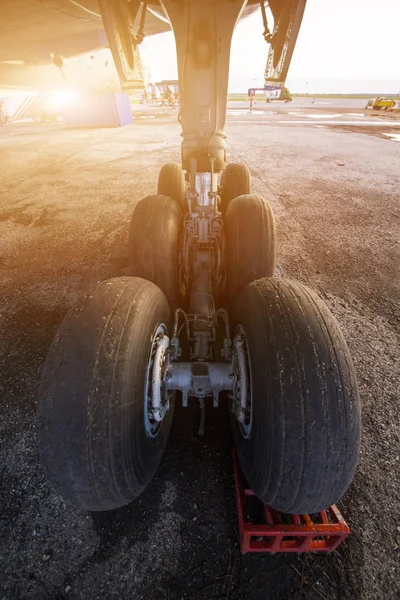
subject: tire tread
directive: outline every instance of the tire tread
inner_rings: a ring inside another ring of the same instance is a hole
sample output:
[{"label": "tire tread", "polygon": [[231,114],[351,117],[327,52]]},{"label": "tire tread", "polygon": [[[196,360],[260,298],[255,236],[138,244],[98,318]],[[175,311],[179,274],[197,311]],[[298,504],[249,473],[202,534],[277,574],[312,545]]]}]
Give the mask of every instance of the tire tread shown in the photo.
[{"label": "tire tread", "polygon": [[227,270],[227,291],[229,304],[247,284],[264,277],[273,277],[275,269],[275,240],[276,236],[275,221],[270,204],[257,194],[249,194],[236,197],[230,204],[225,216]]},{"label": "tire tread", "polygon": [[264,278],[249,285],[243,290],[234,307],[234,320],[243,326],[257,364],[257,373],[252,364],[252,372],[257,391],[253,395],[254,409],[257,416],[251,440],[242,439],[238,425],[232,420],[236,445],[244,473],[255,493],[266,503],[283,512],[296,513],[308,513],[319,512],[337,501],[344,493],[352,480],[358,459],[360,443],[360,416],[358,392],[352,363],[346,343],[333,316],[316,294],[301,284],[279,278]]},{"label": "tire tread", "polygon": [[221,178],[221,195],[220,193],[221,203],[220,208],[223,213],[225,213],[231,201],[238,196],[249,194],[251,193],[251,176],[248,167],[243,163],[229,163],[222,173]]},{"label": "tire tread", "polygon": [[148,353],[147,347],[156,322],[168,322],[170,315],[168,304],[162,292],[152,283],[143,279],[122,277],[102,282],[90,296],[68,314],[55,337],[46,361],[40,385],[37,413],[37,428],[39,451],[46,474],[56,491],[78,507],[91,510],[109,510],[129,503],[143,491],[151,479],[162,457],[171,423],[173,408],[167,413],[158,436],[152,440],[145,435],[143,422],[144,396],[143,386]]},{"label": "tire tread", "polygon": [[132,216],[129,235],[129,257],[131,274],[153,282],[163,291],[172,310],[183,304],[183,297],[181,291],[179,273],[179,242],[182,225],[182,214],[177,201],[167,195],[151,195],[141,200],[136,206]]}]

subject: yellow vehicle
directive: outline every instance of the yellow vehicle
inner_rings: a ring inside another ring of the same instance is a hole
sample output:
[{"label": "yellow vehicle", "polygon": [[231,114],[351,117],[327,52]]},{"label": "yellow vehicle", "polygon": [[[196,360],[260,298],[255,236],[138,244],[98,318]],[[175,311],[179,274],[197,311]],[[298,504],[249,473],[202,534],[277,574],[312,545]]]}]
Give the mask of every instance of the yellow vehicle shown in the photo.
[{"label": "yellow vehicle", "polygon": [[385,110],[389,107],[394,107],[395,105],[395,101],[389,98],[383,97],[377,97],[379,98],[374,98],[368,101],[368,102],[365,108],[367,108],[371,107],[373,109],[377,110],[381,110],[381,109]]}]

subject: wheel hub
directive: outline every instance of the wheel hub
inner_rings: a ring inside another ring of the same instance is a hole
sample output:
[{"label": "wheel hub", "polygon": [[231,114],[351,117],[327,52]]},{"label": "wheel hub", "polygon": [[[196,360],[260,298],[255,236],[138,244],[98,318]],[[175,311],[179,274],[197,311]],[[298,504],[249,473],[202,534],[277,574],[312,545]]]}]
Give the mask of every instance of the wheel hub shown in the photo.
[{"label": "wheel hub", "polygon": [[243,328],[239,324],[234,341],[233,362],[235,377],[233,392],[232,411],[238,420],[240,429],[243,437],[248,438],[251,436],[252,424],[253,419],[250,362],[246,337]]},{"label": "wheel hub", "polygon": [[156,437],[159,431],[162,422],[170,406],[169,399],[169,393],[165,376],[168,366],[169,359],[167,351],[170,341],[167,333],[167,329],[164,324],[160,324],[157,329],[153,337],[147,371],[145,391],[145,398],[144,417],[146,434],[150,437]]}]

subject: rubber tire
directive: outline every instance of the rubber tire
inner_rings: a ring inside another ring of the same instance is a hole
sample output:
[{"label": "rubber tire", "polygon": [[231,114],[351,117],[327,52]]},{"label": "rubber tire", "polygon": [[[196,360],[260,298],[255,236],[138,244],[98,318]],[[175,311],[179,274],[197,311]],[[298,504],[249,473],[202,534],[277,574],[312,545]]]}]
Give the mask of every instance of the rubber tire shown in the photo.
[{"label": "rubber tire", "polygon": [[229,203],[238,196],[251,193],[251,176],[248,167],[242,163],[229,163],[221,174],[221,191],[220,196],[221,200],[220,209],[223,214],[227,210]]},{"label": "rubber tire", "polygon": [[179,243],[182,226],[182,214],[178,204],[173,198],[163,195],[153,195],[145,198],[136,205],[131,220],[129,236],[129,251],[130,269],[133,276],[141,277],[155,283],[164,293],[172,310],[183,304],[183,293],[180,285],[179,268]]},{"label": "rubber tire", "polygon": [[355,374],[348,348],[337,323],[327,307],[316,294],[303,285],[280,278],[266,278],[248,285],[237,300],[233,312],[235,322],[242,325],[245,332],[250,356],[253,397],[253,423],[250,438],[246,439],[242,436],[237,419],[231,414],[235,443],[242,470],[251,488],[262,501],[279,511],[295,514],[311,514],[325,509],[338,501],[351,483],[359,457],[361,420],[359,399]]},{"label": "rubber tire", "polygon": [[276,255],[275,244],[276,233],[275,228],[275,220],[270,205],[261,196],[254,194],[238,196],[230,203],[224,219],[226,236],[226,287],[228,305],[247,284],[260,278],[273,276],[275,269],[275,259]]},{"label": "rubber tire", "polygon": [[160,195],[166,195],[176,200],[181,208],[182,214],[183,214],[187,211],[185,194],[186,190],[184,174],[181,165],[178,163],[166,163],[160,170],[158,181],[158,188],[157,193]]},{"label": "rubber tire", "polygon": [[163,293],[153,283],[137,278],[122,277],[102,282],[90,296],[68,314],[55,337],[47,357],[41,379],[37,411],[37,432],[40,455],[47,476],[55,490],[64,498],[79,508],[96,511],[115,509],[134,500],[149,484],[162,458],[170,428],[173,412],[173,399],[156,438],[147,437],[144,427],[144,388],[151,339],[159,323],[167,324],[171,314]]}]

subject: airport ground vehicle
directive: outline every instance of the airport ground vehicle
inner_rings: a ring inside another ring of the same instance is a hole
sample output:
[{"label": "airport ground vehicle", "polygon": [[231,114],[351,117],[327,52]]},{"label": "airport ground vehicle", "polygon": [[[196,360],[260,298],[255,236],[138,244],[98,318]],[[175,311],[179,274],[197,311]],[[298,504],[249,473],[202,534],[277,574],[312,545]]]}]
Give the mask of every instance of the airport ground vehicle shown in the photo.
[{"label": "airport ground vehicle", "polygon": [[287,87],[282,87],[282,88],[278,97],[269,97],[266,93],[266,101],[267,103],[271,102],[275,100],[280,101],[287,103],[292,101],[292,95],[290,91]]},{"label": "airport ground vehicle", "polygon": [[265,86],[261,88],[248,88],[248,97],[253,98],[256,92],[263,92],[265,95],[265,100],[268,104],[273,101],[283,101],[287,103],[292,101],[292,95],[287,87],[283,87],[278,89],[270,90],[270,86]]},{"label": "airport ground vehicle", "polygon": [[[351,481],[357,464],[360,444],[360,410],[356,379],[348,349],[334,317],[315,293],[299,283],[275,276],[275,223],[270,205],[259,195],[252,192],[250,173],[244,164],[226,164],[225,125],[230,42],[234,27],[245,3],[241,0],[187,0],[183,3],[162,0],[176,36],[181,97],[182,164],[168,163],[160,170],[157,194],[142,199],[134,209],[130,228],[129,251],[132,276],[105,281],[66,317],[54,340],[43,371],[38,406],[38,439],[43,463],[54,488],[77,506],[92,510],[109,510],[127,504],[140,494],[151,481],[165,448],[176,401],[199,401],[204,416],[205,398],[211,398],[214,407],[223,402],[228,404],[237,454],[246,479],[257,496],[275,509],[290,513],[314,513],[332,505],[343,495]],[[280,85],[285,78],[306,2],[281,2],[276,10],[269,77]],[[115,31],[121,36],[124,28],[115,21]]]},{"label": "airport ground vehicle", "polygon": [[392,99],[385,97],[379,97],[369,100],[365,108],[371,108],[375,110],[386,110],[387,108],[391,108],[395,106],[396,102]]}]

